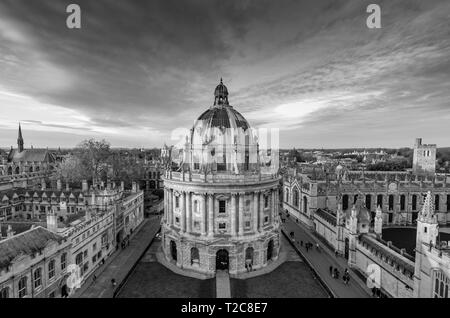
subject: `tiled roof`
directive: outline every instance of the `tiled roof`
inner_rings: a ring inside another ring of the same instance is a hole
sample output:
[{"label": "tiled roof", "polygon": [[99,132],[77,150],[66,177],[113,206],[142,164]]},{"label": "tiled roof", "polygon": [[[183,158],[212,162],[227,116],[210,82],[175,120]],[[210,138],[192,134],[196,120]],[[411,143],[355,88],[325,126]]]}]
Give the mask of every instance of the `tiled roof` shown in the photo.
[{"label": "tiled roof", "polygon": [[50,241],[54,241],[61,243],[64,239],[63,237],[51,232],[44,228],[39,226],[7,239],[0,241],[0,269],[7,268],[15,258],[21,255],[33,255],[38,252],[43,250]]},{"label": "tiled roof", "polygon": [[8,160],[14,162],[54,162],[55,160],[53,155],[46,149],[26,149],[19,153],[17,149],[12,149],[8,157]]}]

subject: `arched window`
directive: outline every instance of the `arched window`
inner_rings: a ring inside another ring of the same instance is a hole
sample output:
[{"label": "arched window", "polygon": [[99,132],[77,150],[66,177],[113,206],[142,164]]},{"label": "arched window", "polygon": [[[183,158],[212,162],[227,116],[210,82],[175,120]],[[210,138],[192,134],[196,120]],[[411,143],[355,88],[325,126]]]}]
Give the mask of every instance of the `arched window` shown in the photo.
[{"label": "arched window", "polygon": [[400,207],[401,211],[404,211],[406,207],[406,197],[403,193],[400,197]]},{"label": "arched window", "polygon": [[391,193],[391,195],[389,195],[388,199],[389,209],[391,212],[394,208],[394,197]]},{"label": "arched window", "polygon": [[19,167],[16,167],[15,170],[15,174],[20,174],[20,170]]},{"label": "arched window", "polygon": [[293,197],[294,201],[293,204],[297,207],[299,207],[299,193],[297,189],[294,189],[293,192]]},{"label": "arched window", "polygon": [[434,284],[433,293],[434,298],[449,298],[448,291],[448,286],[450,285],[450,281],[448,277],[446,276],[442,270],[434,270],[433,272],[434,280],[433,278]]},{"label": "arched window", "polygon": [[307,198],[305,195],[303,198],[303,211],[306,215],[308,211],[308,207]]},{"label": "arched window", "polygon": [[9,298],[9,287],[5,287],[1,289],[0,290],[0,299],[5,298]]},{"label": "arched window", "polygon": [[377,206],[380,206],[381,209],[383,206],[383,195],[379,194],[378,196],[377,194]]},{"label": "arched window", "polygon": [[248,247],[245,252],[245,260],[253,261],[254,251],[253,247]]},{"label": "arched window", "polygon": [[371,210],[371,195],[369,194],[367,194],[365,200],[365,204],[367,209],[370,210]]},{"label": "arched window", "polygon": [[415,194],[413,194],[412,199],[412,209],[413,211],[417,210],[417,195]]},{"label": "arched window", "polygon": [[34,272],[33,279],[34,277],[34,288],[37,288],[41,286],[42,284],[42,270],[41,268],[37,268]]},{"label": "arched window", "polygon": [[349,203],[349,199],[347,194],[345,194],[344,196],[343,194],[342,201],[342,208],[343,210],[347,210],[348,208]]},{"label": "arched window", "polygon": [[194,247],[192,247],[191,250],[191,265],[195,264],[199,264],[200,262],[199,256],[199,252],[198,248]]},{"label": "arched window", "polygon": [[18,283],[18,290],[19,298],[22,298],[27,295],[27,277],[25,276],[21,278]]},{"label": "arched window", "polygon": [[10,167],[12,166],[8,167],[8,175],[12,175],[13,173],[12,167]]}]

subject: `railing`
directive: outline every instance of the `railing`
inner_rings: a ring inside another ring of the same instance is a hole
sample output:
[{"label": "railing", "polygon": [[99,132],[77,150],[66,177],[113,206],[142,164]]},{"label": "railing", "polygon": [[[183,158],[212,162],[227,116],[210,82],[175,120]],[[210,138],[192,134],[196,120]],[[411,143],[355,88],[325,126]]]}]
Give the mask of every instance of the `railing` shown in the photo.
[{"label": "railing", "polygon": [[165,179],[171,180],[210,183],[234,182],[235,183],[248,183],[265,181],[276,180],[279,178],[277,174],[235,174],[229,173],[205,174],[194,173],[190,174],[189,172],[167,172]]}]

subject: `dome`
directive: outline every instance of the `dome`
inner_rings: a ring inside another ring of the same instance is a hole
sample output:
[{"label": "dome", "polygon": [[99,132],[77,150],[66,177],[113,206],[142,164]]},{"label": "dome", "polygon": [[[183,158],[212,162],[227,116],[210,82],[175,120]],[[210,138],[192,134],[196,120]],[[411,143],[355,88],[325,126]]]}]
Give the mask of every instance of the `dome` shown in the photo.
[{"label": "dome", "polygon": [[216,87],[214,104],[199,116],[191,130],[190,140],[187,141],[185,150],[188,156],[184,158],[183,162],[191,162],[191,170],[222,171],[240,173],[244,171],[248,172],[257,170],[257,159],[258,147],[257,138],[246,119],[228,103],[228,90],[221,80],[220,84]]},{"label": "dome", "polygon": [[207,110],[202,114],[200,116],[196,121],[202,121],[206,122],[208,127],[229,128],[242,128],[244,131],[250,128],[250,126],[246,119],[237,111],[231,106],[228,105],[223,107],[213,107]]}]

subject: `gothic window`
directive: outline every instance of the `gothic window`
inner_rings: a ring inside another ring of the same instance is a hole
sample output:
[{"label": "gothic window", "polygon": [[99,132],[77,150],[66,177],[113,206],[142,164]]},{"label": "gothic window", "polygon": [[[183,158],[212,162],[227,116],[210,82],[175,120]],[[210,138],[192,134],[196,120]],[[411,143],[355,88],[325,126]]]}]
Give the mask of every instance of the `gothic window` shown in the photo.
[{"label": "gothic window", "polygon": [[415,193],[412,197],[412,209],[413,211],[417,210],[417,196]]},{"label": "gothic window", "polygon": [[435,210],[438,211],[439,211],[440,207],[440,199],[439,195],[435,195]]},{"label": "gothic window", "polygon": [[447,212],[450,212],[450,195],[447,195]]},{"label": "gothic window", "polygon": [[377,206],[380,206],[381,209],[383,206],[383,195],[379,194],[377,197]]},{"label": "gothic window", "polygon": [[[289,202],[289,189],[286,189],[286,195],[285,200],[288,204]],[[450,202],[449,200],[448,202]]]},{"label": "gothic window", "polygon": [[358,197],[358,195],[354,195],[353,205],[354,204],[356,204]]},{"label": "gothic window", "polygon": [[299,205],[299,193],[297,189],[294,189],[293,195],[294,197],[294,204],[297,208]]},{"label": "gothic window", "polygon": [[226,229],[226,223],[219,223],[219,229]]},{"label": "gothic window", "polygon": [[388,202],[389,200],[388,204],[389,202],[389,209],[391,212],[394,208],[394,197],[393,195],[389,195]]},{"label": "gothic window", "polygon": [[342,208],[344,211],[348,209],[349,201],[348,195],[346,193],[344,196],[343,194],[342,203]]},{"label": "gothic window", "polygon": [[370,210],[371,208],[371,195],[369,194],[367,194],[365,200],[365,202],[366,208]]},{"label": "gothic window", "polygon": [[308,205],[307,198],[305,195],[303,198],[303,212],[306,214],[308,211]]},{"label": "gothic window", "polygon": [[405,195],[401,195],[400,200],[400,208],[403,212],[405,209],[406,198]]},{"label": "gothic window", "polygon": [[433,296],[435,298],[449,298],[448,295],[448,290],[450,283],[450,281],[448,277],[440,270],[435,270],[433,273],[434,278],[433,281],[434,281]]}]

